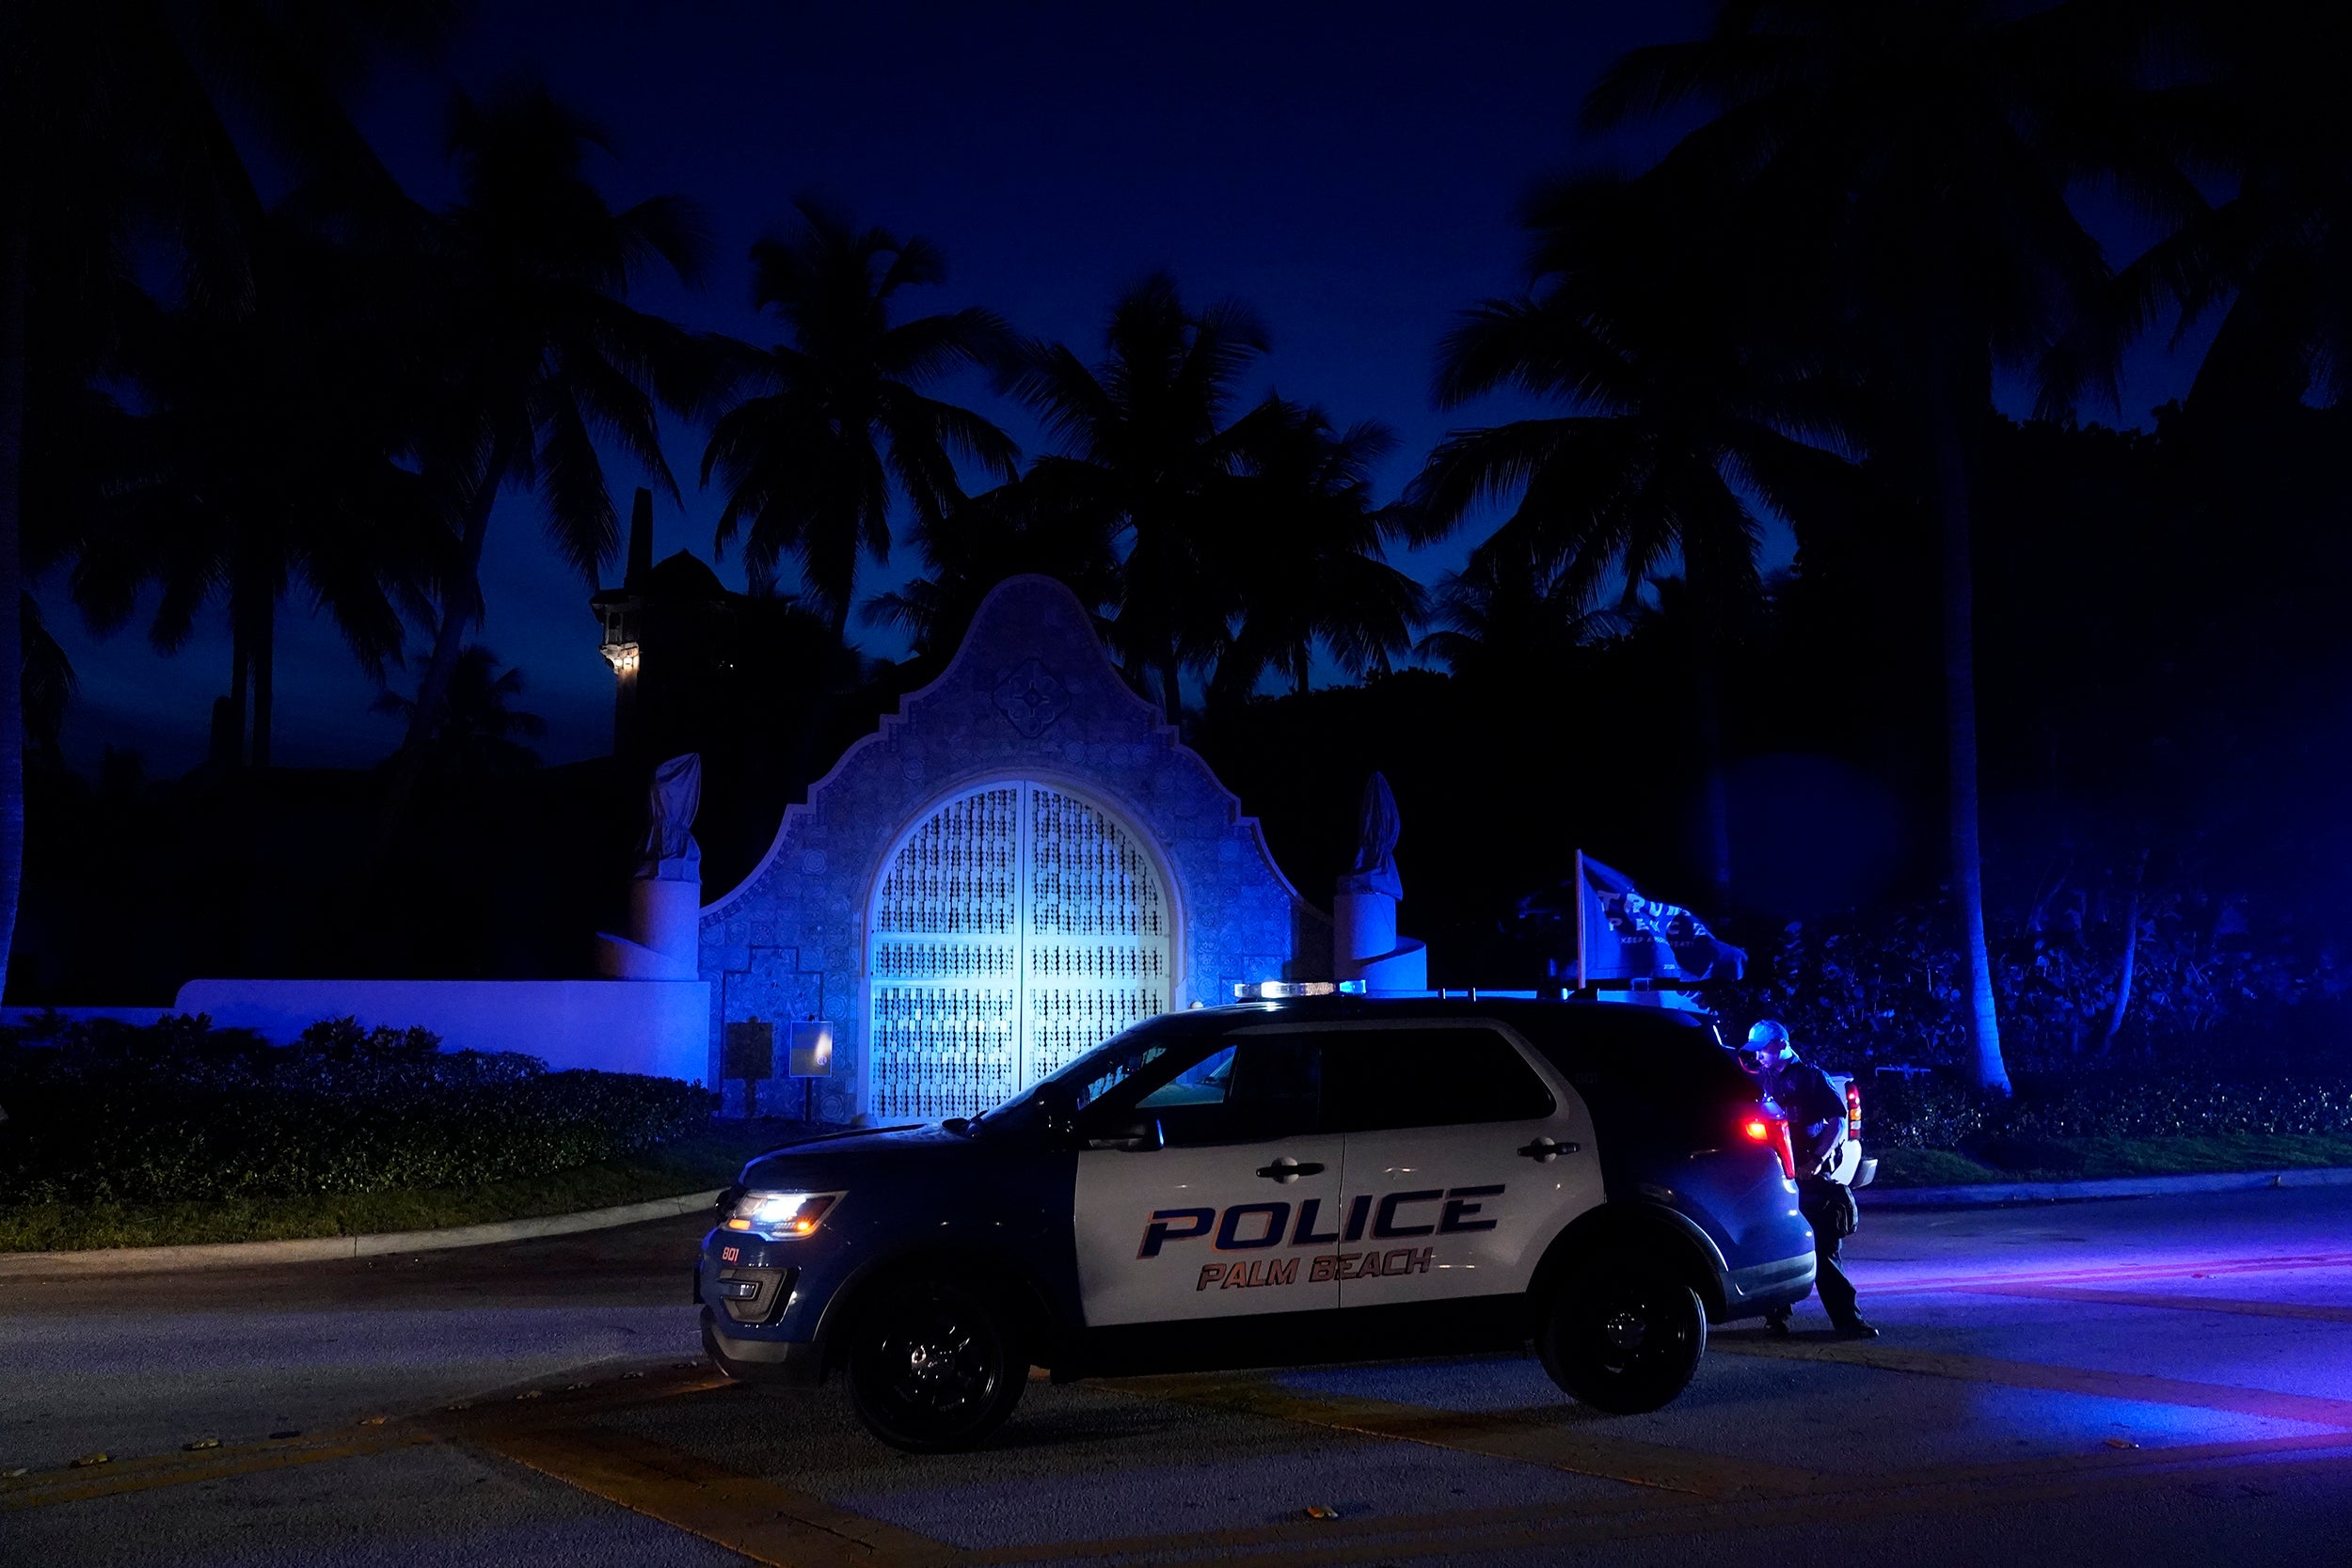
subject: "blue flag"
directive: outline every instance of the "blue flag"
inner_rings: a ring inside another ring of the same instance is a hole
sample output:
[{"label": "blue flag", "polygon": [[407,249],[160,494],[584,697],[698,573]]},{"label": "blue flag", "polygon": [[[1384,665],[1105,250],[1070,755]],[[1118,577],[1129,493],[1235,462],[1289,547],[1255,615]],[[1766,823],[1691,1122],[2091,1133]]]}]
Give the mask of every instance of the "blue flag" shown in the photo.
[{"label": "blue flag", "polygon": [[1745,952],[1716,938],[1701,919],[1686,909],[1644,896],[1624,875],[1579,852],[1575,879],[1558,892],[1569,895],[1564,902],[1557,894],[1537,895],[1521,903],[1520,917],[1562,924],[1574,919],[1579,988],[1601,982],[1637,979],[1687,981],[1737,980],[1744,974]]}]

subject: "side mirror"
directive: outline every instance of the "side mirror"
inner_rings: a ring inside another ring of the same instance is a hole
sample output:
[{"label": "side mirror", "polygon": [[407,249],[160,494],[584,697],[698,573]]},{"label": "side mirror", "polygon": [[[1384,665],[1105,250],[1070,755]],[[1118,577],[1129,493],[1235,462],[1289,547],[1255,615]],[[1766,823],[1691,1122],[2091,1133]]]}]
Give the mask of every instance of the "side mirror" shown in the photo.
[{"label": "side mirror", "polygon": [[1057,1080],[1047,1080],[1038,1085],[1032,1096],[1043,1127],[1049,1135],[1056,1138],[1067,1138],[1074,1133],[1077,1115],[1077,1092],[1075,1086]]}]

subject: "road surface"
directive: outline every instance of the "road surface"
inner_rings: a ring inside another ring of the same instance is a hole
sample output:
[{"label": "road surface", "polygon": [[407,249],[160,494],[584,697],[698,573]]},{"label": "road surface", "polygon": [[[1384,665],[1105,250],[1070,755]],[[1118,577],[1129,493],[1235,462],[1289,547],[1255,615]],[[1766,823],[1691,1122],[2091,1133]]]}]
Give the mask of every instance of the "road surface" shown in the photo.
[{"label": "road surface", "polygon": [[838,1392],[730,1387],[700,1362],[687,1280],[694,1222],[405,1259],[178,1275],[0,1284],[0,1537],[8,1565],[623,1564],[874,1564],[1397,1563],[1438,1558],[1478,1563],[2286,1563],[2313,1568],[2352,1560],[2352,1189],[2313,1189],[1973,1212],[1868,1213],[1849,1256],[1881,1340],[1835,1342],[1809,1304],[1791,1340],[1724,1330],[1683,1399],[1651,1417],[1597,1418],[1561,1400],[1531,1359],[1504,1358],[1031,1387],[1009,1426],[981,1453],[918,1460],[879,1447],[857,1427]]}]

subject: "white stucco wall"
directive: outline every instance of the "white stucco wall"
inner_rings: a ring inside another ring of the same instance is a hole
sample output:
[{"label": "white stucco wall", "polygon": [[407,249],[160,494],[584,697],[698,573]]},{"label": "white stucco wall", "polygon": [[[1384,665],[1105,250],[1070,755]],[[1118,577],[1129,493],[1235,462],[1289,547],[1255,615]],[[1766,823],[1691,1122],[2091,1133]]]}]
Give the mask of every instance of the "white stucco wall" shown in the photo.
[{"label": "white stucco wall", "polygon": [[519,1052],[541,1058],[553,1069],[588,1069],[707,1082],[709,1069],[710,986],[700,980],[628,980],[489,981],[197,979],[181,987],[172,1011],[208,1014],[215,1025],[248,1028],[282,1043],[323,1019],[355,1017],[363,1026],[423,1027],[441,1037],[446,1049]]}]

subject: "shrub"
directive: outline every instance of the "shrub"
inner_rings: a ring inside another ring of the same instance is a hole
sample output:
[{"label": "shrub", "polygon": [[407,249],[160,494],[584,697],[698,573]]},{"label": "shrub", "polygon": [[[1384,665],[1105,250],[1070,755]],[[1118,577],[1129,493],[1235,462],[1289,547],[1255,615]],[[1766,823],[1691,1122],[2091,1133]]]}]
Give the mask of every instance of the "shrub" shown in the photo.
[{"label": "shrub", "polygon": [[2352,1135],[2352,1081],[2328,1078],[2252,1077],[2233,1079],[2204,1073],[2111,1070],[2019,1078],[2013,1099],[1988,1098],[1950,1076],[1924,1075],[1907,1080],[1883,1075],[1865,1082],[1866,1142],[1875,1146],[1924,1148],[1991,1148],[1993,1142],[2039,1144],[2059,1138],[2106,1137],[2137,1138],[2233,1134]]},{"label": "shrub", "polygon": [[215,1029],[205,1018],[169,1017],[151,1026],[43,1023],[0,1036],[0,1201],[149,1201],[372,1192],[405,1187],[466,1187],[618,1159],[706,1126],[714,1100],[705,1089],[672,1080],[586,1070],[549,1072],[539,1060],[517,1053],[441,1052],[437,1037],[421,1029],[362,1028],[348,1019],[313,1024],[294,1045],[275,1046],[246,1030]]}]

